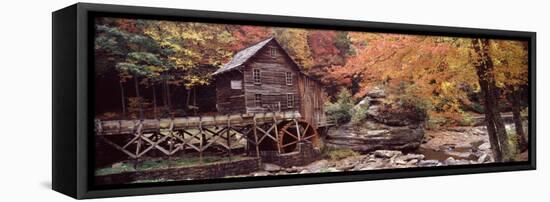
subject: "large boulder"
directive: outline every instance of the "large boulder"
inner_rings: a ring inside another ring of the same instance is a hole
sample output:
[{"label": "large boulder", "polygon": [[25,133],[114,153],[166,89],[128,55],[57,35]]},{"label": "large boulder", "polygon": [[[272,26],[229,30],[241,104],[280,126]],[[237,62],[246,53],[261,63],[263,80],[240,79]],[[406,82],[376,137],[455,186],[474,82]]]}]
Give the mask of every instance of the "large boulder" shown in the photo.
[{"label": "large boulder", "polygon": [[419,147],[425,134],[423,124],[425,119],[425,115],[412,107],[403,107],[397,103],[394,103],[386,97],[386,92],[381,88],[375,88],[368,92],[366,97],[358,103],[357,107],[368,106],[366,112],[367,118],[361,124],[357,125],[348,124],[330,129],[327,138],[327,146],[337,148],[347,148],[361,152],[368,152],[376,150],[413,150]]}]

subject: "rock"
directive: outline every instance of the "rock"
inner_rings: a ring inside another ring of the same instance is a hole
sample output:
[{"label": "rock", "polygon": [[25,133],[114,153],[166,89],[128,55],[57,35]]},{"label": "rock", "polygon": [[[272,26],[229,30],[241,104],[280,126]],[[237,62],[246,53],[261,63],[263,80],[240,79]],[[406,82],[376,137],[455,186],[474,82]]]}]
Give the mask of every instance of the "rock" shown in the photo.
[{"label": "rock", "polygon": [[485,131],[479,128],[480,127],[476,127],[471,129],[471,134],[478,136],[480,136],[487,135],[487,131]]},{"label": "rock", "polygon": [[484,163],[490,160],[490,156],[486,153],[483,154],[478,158],[477,163]]},{"label": "rock", "polygon": [[295,173],[300,171],[303,170],[297,167],[293,166],[294,167],[287,168],[284,170],[288,173]]},{"label": "rock", "polygon": [[327,160],[323,159],[323,160],[316,161],[307,165],[306,165],[304,170],[306,170],[312,173],[319,172],[321,169],[329,167],[328,166],[329,162]]},{"label": "rock", "polygon": [[408,161],[416,159],[417,160],[422,160],[426,157],[422,154],[409,154],[405,155],[397,157],[399,159],[401,159],[405,161]]},{"label": "rock", "polygon": [[406,164],[413,165],[414,165],[418,163],[420,161],[417,159],[413,159],[411,160]]},{"label": "rock", "polygon": [[444,153],[449,156],[453,156],[466,159],[470,158],[472,155],[475,159],[475,154],[470,151],[463,151],[463,152],[452,150],[445,150]]},{"label": "rock", "polygon": [[486,142],[482,144],[477,148],[480,150],[490,150],[491,148],[491,147],[490,143]]},{"label": "rock", "polygon": [[452,157],[450,157],[448,158],[443,162],[447,165],[455,165],[457,164],[456,160]]},{"label": "rock", "polygon": [[486,142],[483,140],[478,140],[476,141],[470,142],[470,144],[472,148],[472,149],[477,150],[479,150],[479,147]]},{"label": "rock", "polygon": [[420,160],[417,165],[420,167],[429,167],[436,166],[440,165],[440,162],[436,160]]},{"label": "rock", "polygon": [[355,107],[359,107],[364,105],[368,105],[370,102],[370,101],[369,97],[365,97],[365,98],[359,101]]},{"label": "rock", "polygon": [[299,174],[304,174],[311,173],[306,169],[301,171],[300,170]]},{"label": "rock", "polygon": [[378,136],[386,134],[389,134],[390,132],[390,131],[386,129],[381,129],[383,130],[371,130],[367,131],[366,135],[369,136]]},{"label": "rock", "polygon": [[367,92],[367,94],[366,95],[371,98],[385,98],[386,96],[385,90],[381,89],[383,88],[378,87],[374,87],[371,91]]},{"label": "rock", "polygon": [[403,165],[408,164],[408,162],[402,159],[398,158],[397,158],[393,161],[397,164]]},{"label": "rock", "polygon": [[282,167],[278,165],[269,163],[264,163],[263,166],[263,170],[265,171],[272,172],[276,172],[282,170]]},{"label": "rock", "polygon": [[379,116],[379,112],[381,107],[377,105],[372,105],[374,106],[370,106],[367,110],[367,115],[371,117],[375,117]]},{"label": "rock", "polygon": [[386,163],[382,162],[379,158],[379,160],[374,162],[370,162],[366,164],[357,165],[355,169],[362,170],[371,170],[383,168],[385,167]]},{"label": "rock", "polygon": [[[407,164],[414,164],[418,162],[419,160],[423,160],[425,157],[424,155],[420,154],[406,154],[408,155],[399,156],[395,157],[394,161],[395,163],[404,165]],[[415,161],[412,163],[410,163],[410,161]]]},{"label": "rock", "polygon": [[470,128],[466,127],[449,127],[451,128],[447,128],[447,130],[455,132],[465,132]]},{"label": "rock", "polygon": [[470,160],[462,159],[456,159],[455,161],[455,165],[461,165],[470,164]]},{"label": "rock", "polygon": [[374,156],[376,157],[383,158],[390,158],[398,155],[402,155],[402,153],[401,151],[389,150],[377,150],[374,152]]},{"label": "rock", "polygon": [[349,165],[344,165],[336,167],[336,169],[340,170],[345,171],[353,169],[356,165],[355,164],[351,164]]},{"label": "rock", "polygon": [[407,126],[395,127],[378,124],[371,121],[365,122],[373,127],[347,126],[349,125],[342,126],[337,130],[330,130],[326,138],[326,146],[334,148],[345,148],[360,152],[369,152],[377,150],[412,150],[417,149],[420,145],[424,135],[424,129],[420,127],[416,128],[412,128]]},{"label": "rock", "polygon": [[369,152],[377,150],[413,150],[419,147],[423,139],[425,132],[423,126],[426,115],[413,107],[405,106],[387,98],[384,89],[380,87],[376,87],[366,93],[366,97],[357,105],[364,105],[368,102],[368,109],[366,110],[367,118],[359,126],[350,124],[347,124],[334,129],[329,130],[326,140],[326,146],[336,148],[346,148],[361,152]]},{"label": "rock", "polygon": [[254,176],[266,176],[270,175],[270,173],[266,171],[259,171],[252,174]]}]

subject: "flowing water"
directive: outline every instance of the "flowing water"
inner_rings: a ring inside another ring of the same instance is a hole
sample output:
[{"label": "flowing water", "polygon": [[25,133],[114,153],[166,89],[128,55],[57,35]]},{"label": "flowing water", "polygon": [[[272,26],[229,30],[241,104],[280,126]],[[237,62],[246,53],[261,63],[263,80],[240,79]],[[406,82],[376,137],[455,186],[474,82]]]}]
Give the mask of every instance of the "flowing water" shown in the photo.
[{"label": "flowing water", "polygon": [[453,157],[454,159],[469,160],[477,160],[477,158],[473,153],[472,155],[471,150],[470,149],[456,148],[451,150],[455,152],[467,153],[471,153],[468,157],[466,157],[455,155],[450,154],[443,150],[438,150],[428,149],[420,147],[421,148],[417,149],[414,153],[424,154],[425,158],[425,159],[432,160],[444,161],[450,157]]}]

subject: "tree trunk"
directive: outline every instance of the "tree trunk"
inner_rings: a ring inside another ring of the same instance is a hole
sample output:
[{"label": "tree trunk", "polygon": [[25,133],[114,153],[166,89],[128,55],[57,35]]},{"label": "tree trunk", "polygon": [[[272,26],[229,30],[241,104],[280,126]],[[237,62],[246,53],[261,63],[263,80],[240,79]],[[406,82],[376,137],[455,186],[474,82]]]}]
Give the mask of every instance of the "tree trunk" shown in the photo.
[{"label": "tree trunk", "polygon": [[142,99],[139,92],[139,88],[138,79],[137,75],[134,75],[134,82],[136,94],[136,96],[139,100],[139,106],[140,120],[143,120],[144,118],[143,108],[143,104]]},{"label": "tree trunk", "polygon": [[483,73],[478,69],[477,72],[479,79],[479,83],[484,103],[485,109],[485,122],[487,129],[492,152],[494,157],[495,161],[498,162],[502,161],[502,154],[501,149],[495,127],[493,115],[490,111],[491,111],[493,106],[488,98],[488,93],[489,89],[488,87],[488,83],[485,78]]},{"label": "tree trunk", "polygon": [[162,86],[163,96],[164,111],[163,114],[170,113],[170,107],[168,101],[168,96],[167,85],[166,80],[163,80]]},{"label": "tree trunk", "polygon": [[152,82],[152,86],[153,100],[153,110],[154,118],[157,119],[157,107],[156,98],[157,100],[156,95],[156,89],[155,89],[156,87],[154,82]]},{"label": "tree trunk", "polygon": [[[502,161],[505,162],[511,161],[512,157],[512,154],[508,140],[508,136],[506,130],[505,125],[502,119],[501,114],[499,107],[498,100],[498,90],[495,83],[493,78],[489,84],[489,89],[490,94],[492,94],[490,98],[494,104],[491,111],[493,115],[494,122],[502,155]],[[492,72],[492,62],[490,62],[490,67],[491,67],[489,72]],[[494,78],[494,76],[491,77]]]},{"label": "tree trunk", "polygon": [[513,118],[514,121],[517,138],[518,144],[518,149],[521,153],[527,149],[527,138],[525,133],[524,133],[522,121],[521,116],[521,105],[520,101],[521,97],[521,92],[518,90],[513,90],[512,93],[511,99]]},{"label": "tree trunk", "polygon": [[196,88],[194,87],[192,88],[193,92],[193,103],[194,115],[197,115],[198,105],[197,107],[196,98]]},{"label": "tree trunk", "polygon": [[119,81],[119,86],[121,95],[121,99],[122,115],[122,119],[125,119],[126,117],[126,112],[125,99],[123,83],[122,81]]},{"label": "tree trunk", "polygon": [[172,107],[171,96],[172,98],[170,91],[170,86],[167,82],[166,84],[166,88],[167,98],[168,110],[171,118],[173,115],[172,111]]},{"label": "tree trunk", "polygon": [[185,91],[186,89],[186,95],[187,93],[185,106],[186,110],[189,110],[190,101],[191,93],[191,89],[187,89],[186,87]]},{"label": "tree trunk", "polygon": [[484,100],[485,110],[485,120],[487,128],[489,134],[489,138],[495,161],[500,162],[505,162],[510,160],[509,147],[506,131],[500,113],[498,106],[498,91],[495,83],[495,79],[493,73],[493,66],[492,59],[489,54],[489,39],[475,39],[472,41],[473,47],[478,57],[478,61],[475,62],[476,72],[479,78],[478,80],[481,89],[481,93]]}]

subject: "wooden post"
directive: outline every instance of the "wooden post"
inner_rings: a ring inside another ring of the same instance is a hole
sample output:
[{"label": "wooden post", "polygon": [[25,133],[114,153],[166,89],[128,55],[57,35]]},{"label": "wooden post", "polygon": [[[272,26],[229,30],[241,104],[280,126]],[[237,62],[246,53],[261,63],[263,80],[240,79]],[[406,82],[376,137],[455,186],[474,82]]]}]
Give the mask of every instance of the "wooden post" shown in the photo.
[{"label": "wooden post", "polygon": [[257,126],[256,118],[257,117],[253,116],[253,126],[255,141],[256,151],[256,155],[258,159],[258,166],[261,167],[261,160],[260,156],[259,145],[257,133],[257,128],[256,130]]},{"label": "wooden post", "polygon": [[137,143],[135,153],[134,169],[136,169],[136,171],[138,166],[139,160],[140,149],[141,143],[141,129],[143,125],[142,126],[142,121],[139,121],[138,124],[136,131],[137,135],[138,138],[136,139]]},{"label": "wooden post", "polygon": [[[169,143],[169,147],[168,164],[169,169],[171,166],[171,158],[173,150],[174,138],[172,130],[173,130],[173,120],[172,120],[169,127],[169,135],[170,139],[168,143]],[[162,135],[160,132],[160,130],[159,129],[159,134]]]},{"label": "wooden post", "polygon": [[278,152],[278,154],[281,154],[281,150],[279,142],[280,141],[278,132],[277,123],[276,116],[274,113],[273,118],[274,126],[276,139],[277,139],[276,143]]},{"label": "wooden post", "polygon": [[298,143],[299,142],[301,141],[301,137],[298,121],[296,119],[293,119],[294,123],[295,121],[297,135],[298,139]]},{"label": "wooden post", "polygon": [[[181,144],[182,155],[185,155],[186,154],[185,150],[186,148],[186,144],[184,144],[185,140],[185,137],[186,133],[182,131],[180,132],[181,134],[182,141],[181,139],[182,143]],[[186,129],[181,129],[184,130]]]},{"label": "wooden post", "polygon": [[199,160],[200,164],[203,164],[203,146],[204,142],[203,144],[204,139],[205,139],[203,130],[202,125],[202,117],[199,117],[199,128],[200,136],[199,153]]},{"label": "wooden post", "polygon": [[233,160],[232,159],[231,142],[230,137],[231,139],[231,125],[229,117],[229,115],[227,115],[227,143],[228,147],[229,161]]}]

